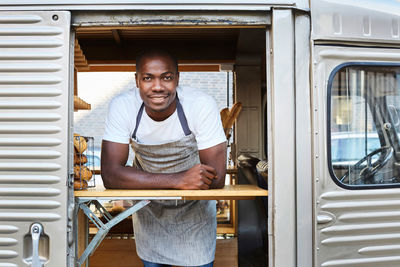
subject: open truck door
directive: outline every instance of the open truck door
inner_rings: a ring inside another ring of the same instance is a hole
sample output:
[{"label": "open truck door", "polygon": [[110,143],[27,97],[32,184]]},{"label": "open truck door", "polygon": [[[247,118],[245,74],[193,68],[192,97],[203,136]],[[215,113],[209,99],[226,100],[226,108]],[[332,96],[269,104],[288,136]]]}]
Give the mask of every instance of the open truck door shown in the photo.
[{"label": "open truck door", "polygon": [[67,266],[68,243],[72,242],[72,238],[67,238],[67,231],[72,235],[71,222],[67,220],[68,209],[72,213],[73,207],[68,207],[68,182],[69,117],[70,45],[70,13],[57,11],[38,12],[34,11],[1,11],[0,16],[0,177],[0,266]]}]

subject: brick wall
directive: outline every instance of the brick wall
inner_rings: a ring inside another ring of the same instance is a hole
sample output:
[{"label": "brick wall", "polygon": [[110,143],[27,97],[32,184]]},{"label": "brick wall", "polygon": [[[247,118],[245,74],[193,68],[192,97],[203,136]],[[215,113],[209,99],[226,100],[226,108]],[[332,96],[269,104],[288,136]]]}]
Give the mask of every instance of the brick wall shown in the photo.
[{"label": "brick wall", "polygon": [[[114,96],[135,86],[134,79],[134,73],[124,72],[84,72],[78,74],[78,94],[80,98],[91,104],[92,109],[88,111],[82,110],[74,113],[74,131],[85,136],[93,136],[95,141],[95,146],[100,148],[102,138],[104,131],[104,123],[109,102]],[[180,74],[180,85],[189,85],[204,91],[216,99],[219,110],[227,106],[227,72],[189,72]],[[232,73],[229,73],[230,86],[229,90],[231,96],[232,94]],[[229,101],[229,105],[232,106],[232,95]]]}]

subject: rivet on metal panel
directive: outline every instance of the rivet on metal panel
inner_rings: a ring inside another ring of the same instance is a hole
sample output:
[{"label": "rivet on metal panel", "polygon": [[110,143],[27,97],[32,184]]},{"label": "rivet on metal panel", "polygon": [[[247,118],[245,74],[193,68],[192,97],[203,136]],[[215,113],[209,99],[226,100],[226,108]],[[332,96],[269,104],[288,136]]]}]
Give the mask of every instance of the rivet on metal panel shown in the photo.
[{"label": "rivet on metal panel", "polygon": [[59,19],[58,15],[53,15],[52,18],[55,22],[56,21]]},{"label": "rivet on metal panel", "polygon": [[316,182],[319,182],[319,178],[316,178]]},{"label": "rivet on metal panel", "polygon": [[39,233],[39,227],[35,225],[32,227],[32,232],[35,233]]},{"label": "rivet on metal panel", "polygon": [[319,158],[319,156],[317,155],[314,157]]}]

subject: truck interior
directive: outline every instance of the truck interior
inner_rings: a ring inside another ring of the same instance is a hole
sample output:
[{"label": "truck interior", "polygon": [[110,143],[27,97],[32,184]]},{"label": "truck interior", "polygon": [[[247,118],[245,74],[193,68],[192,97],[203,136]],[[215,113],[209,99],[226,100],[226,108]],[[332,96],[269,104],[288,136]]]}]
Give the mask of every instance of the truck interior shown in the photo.
[{"label": "truck interior", "polygon": [[[75,35],[74,68],[75,72],[74,101],[74,111],[90,110],[91,104],[81,97],[80,92],[91,89],[77,87],[78,72],[92,72],[135,71],[135,58],[137,53],[144,48],[153,47],[161,47],[173,53],[178,59],[180,72],[200,71],[231,71],[233,75],[233,100],[230,104],[241,102],[242,108],[236,120],[235,127],[230,133],[229,151],[230,163],[227,170],[229,183],[255,184],[267,189],[267,153],[265,147],[267,143],[265,129],[266,121],[266,25],[250,26],[243,25],[205,26],[150,26],[139,25],[135,26],[81,26],[73,28]],[[267,266],[267,203],[265,198],[227,203],[231,214],[228,221],[218,221],[218,236],[215,266]],[[141,262],[132,252],[134,243],[131,239],[133,233],[130,221],[124,221],[115,227],[89,260],[89,266],[141,266]],[[114,204],[112,210],[118,212]],[[232,106],[226,108],[232,110]]]},{"label": "truck interior", "polygon": [[330,135],[331,149],[332,165],[330,169],[333,170],[332,177],[336,177],[337,181],[348,186],[359,186],[368,188],[369,185],[376,185],[391,186],[400,182],[399,166],[400,162],[399,153],[400,146],[399,141],[400,126],[399,115],[399,99],[400,95],[399,70],[398,66],[363,66],[355,65],[353,66],[346,66],[336,73],[332,80],[331,89],[331,114]]}]

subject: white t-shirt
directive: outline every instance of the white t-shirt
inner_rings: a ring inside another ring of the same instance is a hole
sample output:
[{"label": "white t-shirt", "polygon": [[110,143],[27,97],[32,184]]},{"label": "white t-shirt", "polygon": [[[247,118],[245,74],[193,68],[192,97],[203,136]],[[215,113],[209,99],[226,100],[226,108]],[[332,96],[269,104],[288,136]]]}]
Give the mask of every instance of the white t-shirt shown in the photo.
[{"label": "white t-shirt", "polygon": [[[189,87],[184,87],[178,86],[177,91],[180,101],[187,119],[188,125],[196,139],[199,150],[206,149],[226,141],[226,138],[223,129],[218,108],[214,99],[210,96],[202,92]],[[103,139],[109,141],[126,144],[128,144],[135,128],[137,114],[142,103],[138,88],[134,88],[115,97],[110,103],[105,125],[105,133]],[[155,121],[150,118],[144,110],[136,135],[138,143],[149,144],[161,144],[178,140],[185,136],[176,111],[164,121]]]}]

